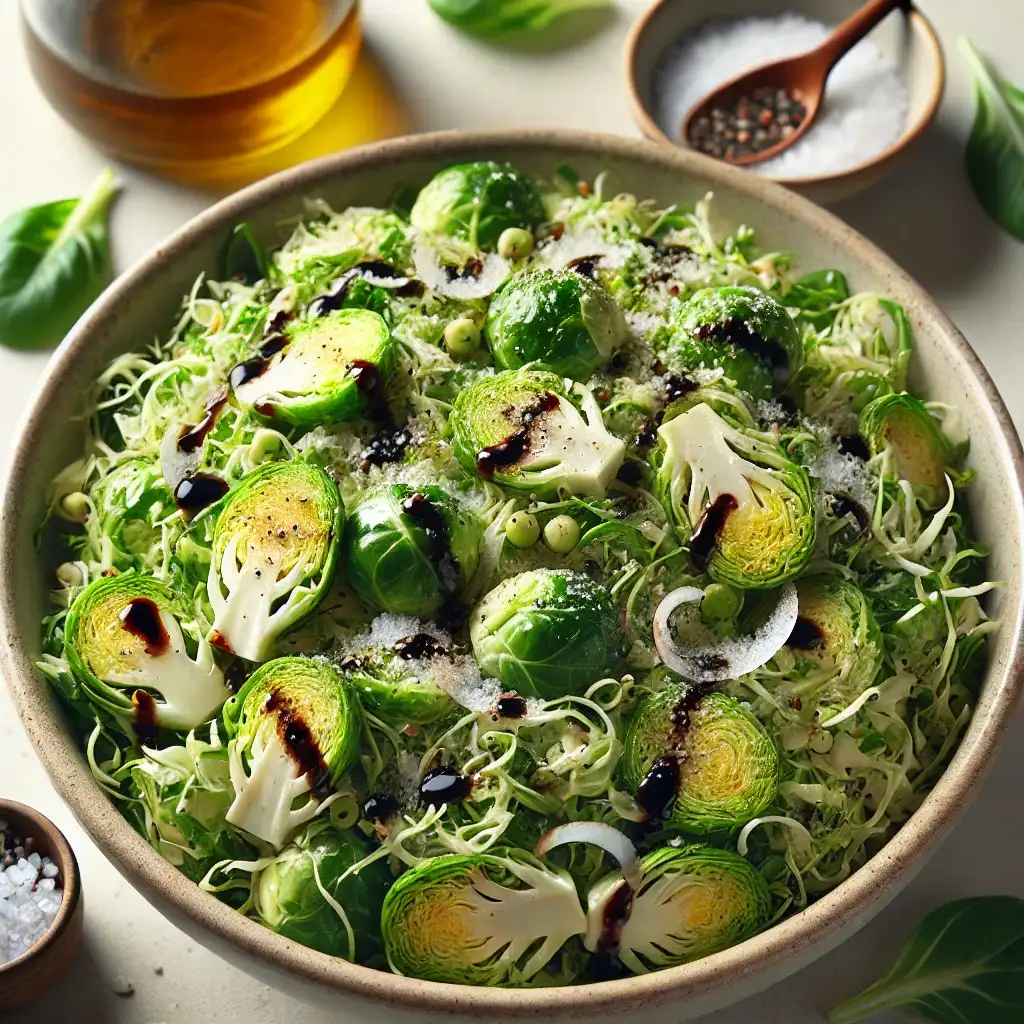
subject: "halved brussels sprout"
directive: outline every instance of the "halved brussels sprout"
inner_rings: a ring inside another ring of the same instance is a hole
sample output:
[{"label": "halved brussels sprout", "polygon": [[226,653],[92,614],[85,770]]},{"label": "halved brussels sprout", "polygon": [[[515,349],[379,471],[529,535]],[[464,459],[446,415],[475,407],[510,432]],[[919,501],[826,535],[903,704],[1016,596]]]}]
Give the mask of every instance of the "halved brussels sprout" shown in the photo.
[{"label": "halved brussels sprout", "polygon": [[430,235],[450,236],[468,241],[474,249],[493,251],[503,231],[511,227],[535,229],[546,217],[538,185],[510,165],[482,161],[451,166],[440,172],[421,190],[411,211],[410,220],[415,228]]},{"label": "halved brussels sprout", "polygon": [[573,881],[567,873],[496,855],[454,855],[431,858],[400,876],[385,898],[381,922],[388,962],[395,973],[425,980],[486,986],[526,984],[546,966],[570,937],[583,933],[587,921]]},{"label": "halved brussels sprout", "polygon": [[777,795],[780,773],[780,756],[775,744],[759,721],[735,699],[717,691],[701,695],[701,691],[673,685],[644,697],[629,716],[620,768],[624,781],[651,819],[662,819],[682,831],[697,834],[736,830],[766,809]]},{"label": "halved brussels sprout", "polygon": [[[380,913],[392,876],[384,861],[376,861],[342,879],[346,870],[369,854],[372,848],[359,832],[311,825],[310,831],[285,848],[259,876],[255,894],[255,902],[261,922],[275,932],[326,954],[361,963],[383,950],[380,935]],[[331,900],[343,909],[343,920]]]},{"label": "halved brussels sprout", "polygon": [[567,570],[534,569],[505,580],[483,598],[471,615],[470,635],[475,657],[484,675],[496,678],[519,694],[551,699],[570,694],[581,694],[590,684],[610,674],[624,654],[625,639],[619,611],[609,591],[581,573]]},{"label": "halved brussels sprout", "polygon": [[362,711],[352,686],[333,665],[322,659],[286,656],[260,666],[225,709],[225,722],[235,733],[229,744],[230,775],[235,796],[225,820],[280,850],[297,828],[318,814],[320,802],[331,792],[358,755],[362,729]]},{"label": "halved brussels sprout", "polygon": [[606,430],[600,408],[591,392],[583,384],[568,382],[546,371],[520,369],[502,372],[476,381],[457,395],[451,415],[452,446],[457,459],[466,468],[507,487],[545,497],[564,493],[603,497],[625,457],[625,444]]},{"label": "halved brussels sprout", "polygon": [[[632,909],[617,938],[617,956],[628,969],[638,974],[691,962],[742,942],[767,927],[771,913],[771,896],[765,879],[749,862],[732,851],[697,844],[656,850],[641,859],[642,879],[633,896]],[[588,894],[586,948],[596,953],[605,943],[607,909],[623,882],[621,874],[612,874],[595,884]]]},{"label": "halved brussels sprout", "polygon": [[115,714],[132,717],[137,730],[144,735],[159,727],[189,731],[212,718],[230,695],[207,640],[194,641],[183,633],[180,622],[185,616],[185,610],[169,587],[147,575],[131,572],[95,580],[78,595],[67,616],[63,645],[69,665],[91,701]]},{"label": "halved brussels sprout", "polygon": [[628,338],[628,327],[619,306],[600,284],[572,271],[539,270],[511,276],[494,295],[489,308],[486,327],[489,346],[496,364],[503,369],[515,369],[534,362],[562,376],[586,382]]},{"label": "halved brussels sprout", "polygon": [[207,591],[214,613],[212,639],[219,645],[250,661],[266,661],[278,637],[314,611],[331,585],[337,562],[342,523],[342,504],[336,485],[322,470],[304,462],[267,463],[245,477],[225,498],[219,510],[214,533]]},{"label": "halved brussels sprout", "polygon": [[883,395],[867,405],[860,414],[860,429],[874,457],[885,454],[887,458],[887,475],[905,480],[915,486],[929,488],[945,496],[945,472],[952,458],[952,447],[924,403],[912,395],[901,393]]},{"label": "halved brussels sprout", "polygon": [[363,705],[376,715],[400,730],[407,724],[428,725],[450,713],[456,706],[450,694],[442,688],[432,667],[436,660],[441,671],[451,663],[451,654],[433,636],[419,632],[400,639],[392,648],[368,647],[343,662],[341,666],[358,692]]},{"label": "halved brussels sprout", "polygon": [[803,363],[804,351],[800,333],[788,311],[769,295],[755,288],[741,287],[703,288],[674,311],[673,319],[676,329],[665,353],[667,363],[674,368],[688,370],[703,366],[709,369],[720,369],[754,398],[769,398],[779,381],[797,372]]},{"label": "halved brussels sprout", "polygon": [[397,346],[384,319],[378,313],[365,309],[344,309],[311,319],[295,321],[285,329],[288,343],[270,358],[259,357],[240,364],[232,371],[231,382],[236,399],[267,418],[305,427],[311,427],[362,417],[377,399],[395,369]]},{"label": "halved brussels sprout", "polygon": [[425,618],[439,611],[445,602],[463,589],[477,568],[483,525],[476,513],[438,486],[428,485],[416,488],[402,483],[368,491],[350,511],[344,533],[344,558],[348,580],[359,596],[374,610]]},{"label": "halved brussels sprout", "polygon": [[809,562],[815,545],[816,525],[812,492],[806,470],[792,462],[768,435],[759,435],[734,427],[707,405],[701,404],[662,425],[658,433],[665,454],[656,481],[660,498],[695,565],[717,581],[745,589],[772,589],[799,573]]},{"label": "halved brussels sprout", "polygon": [[882,635],[866,597],[856,585],[843,580],[801,580],[797,585],[799,608],[797,623],[786,647],[799,670],[801,663],[810,663],[813,671],[788,673],[783,687],[787,696],[803,699],[813,693],[819,706],[824,703],[845,706],[873,683],[884,661],[884,644]]}]

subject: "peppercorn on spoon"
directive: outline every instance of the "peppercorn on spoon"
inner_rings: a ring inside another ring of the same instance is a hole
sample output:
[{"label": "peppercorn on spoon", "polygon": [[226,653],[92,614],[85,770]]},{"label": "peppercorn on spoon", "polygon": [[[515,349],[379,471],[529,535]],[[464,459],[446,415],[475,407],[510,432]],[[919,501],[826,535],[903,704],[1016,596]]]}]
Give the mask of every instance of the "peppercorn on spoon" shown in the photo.
[{"label": "peppercorn on spoon", "polygon": [[759,66],[724,83],[696,104],[684,118],[682,136],[691,147],[740,166],[748,166],[773,157],[796,142],[810,128],[821,108],[828,78],[835,65],[883,19],[897,8],[909,11],[913,5],[909,0],[871,0],[844,21],[821,45],[803,54]]}]

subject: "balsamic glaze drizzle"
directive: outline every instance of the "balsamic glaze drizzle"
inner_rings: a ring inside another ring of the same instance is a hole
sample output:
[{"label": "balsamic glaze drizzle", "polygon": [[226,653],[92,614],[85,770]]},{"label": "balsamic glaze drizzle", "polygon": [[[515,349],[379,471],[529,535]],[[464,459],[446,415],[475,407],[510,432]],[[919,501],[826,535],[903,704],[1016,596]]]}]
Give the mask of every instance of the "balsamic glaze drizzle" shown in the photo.
[{"label": "balsamic glaze drizzle", "polygon": [[123,628],[145,644],[145,653],[153,657],[158,657],[166,653],[170,646],[170,639],[161,619],[159,608],[153,600],[143,597],[137,597],[131,599],[119,616]]},{"label": "balsamic glaze drizzle", "polygon": [[262,707],[263,713],[275,714],[278,735],[284,747],[301,772],[306,775],[316,796],[322,798],[329,794],[332,788],[330,773],[311,730],[294,704],[286,695],[275,690],[267,694]]},{"label": "balsamic glaze drizzle", "polygon": [[719,536],[729,515],[739,506],[735,496],[720,493],[702,514],[695,529],[687,541],[692,563],[700,570],[704,570],[717,545]]},{"label": "balsamic glaze drizzle", "polygon": [[423,805],[436,804],[449,804],[464,801],[472,791],[472,780],[460,773],[454,766],[443,765],[425,773],[419,788],[420,800]]},{"label": "balsamic glaze drizzle", "polygon": [[522,425],[520,429],[498,444],[486,447],[477,453],[476,462],[477,469],[481,476],[491,479],[497,469],[513,465],[524,457],[530,450],[531,426],[537,417],[558,408],[558,396],[549,392],[542,396],[535,404],[522,413]]}]

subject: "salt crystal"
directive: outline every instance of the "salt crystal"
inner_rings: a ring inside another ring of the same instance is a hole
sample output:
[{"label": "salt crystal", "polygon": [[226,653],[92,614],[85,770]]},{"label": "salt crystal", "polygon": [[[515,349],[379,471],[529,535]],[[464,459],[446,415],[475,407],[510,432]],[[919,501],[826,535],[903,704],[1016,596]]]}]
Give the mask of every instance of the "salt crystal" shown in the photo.
[{"label": "salt crystal", "polygon": [[[9,829],[5,828],[2,842],[5,848],[18,857],[18,861],[0,873],[0,966],[21,956],[46,935],[60,909],[63,895],[56,882],[58,869],[51,860],[36,853],[30,853],[25,857],[20,838],[11,835]],[[41,871],[46,877],[39,878]]]},{"label": "salt crystal", "polygon": [[26,926],[37,924],[42,920],[42,913],[36,903],[32,902],[27,902],[19,906],[17,918],[19,922]]},{"label": "salt crystal", "polygon": [[[867,38],[854,47],[832,70],[821,111],[806,135],[776,157],[751,166],[754,173],[779,178],[804,178],[843,171],[872,159],[895,142],[904,129],[908,108],[908,94],[905,82],[873,41]],[[753,67],[804,52],[818,46],[832,30],[828,25],[788,12],[774,17],[755,17],[707,24],[668,49],[656,70],[655,94],[657,98],[656,120],[670,138],[681,140],[683,119],[692,107],[719,85]]]}]

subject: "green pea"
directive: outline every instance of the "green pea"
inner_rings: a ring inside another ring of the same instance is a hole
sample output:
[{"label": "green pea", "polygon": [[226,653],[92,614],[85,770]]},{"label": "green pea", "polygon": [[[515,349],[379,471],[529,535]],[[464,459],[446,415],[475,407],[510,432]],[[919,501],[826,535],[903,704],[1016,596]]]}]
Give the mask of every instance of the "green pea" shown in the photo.
[{"label": "green pea", "polygon": [[503,231],[498,240],[498,253],[502,258],[510,260],[520,260],[531,254],[534,248],[534,236],[528,230],[513,227]]},{"label": "green pea", "polygon": [[64,496],[60,501],[58,511],[62,518],[69,521],[83,523],[89,518],[91,508],[87,495],[79,491],[75,491]]},{"label": "green pea", "polygon": [[734,618],[742,606],[742,595],[733,588],[723,584],[711,583],[706,587],[700,607],[701,614],[708,620],[728,620]]},{"label": "green pea", "polygon": [[70,588],[82,585],[84,582],[84,577],[81,569],[76,563],[66,562],[60,565],[56,571],[56,576],[58,581],[62,586]]},{"label": "green pea", "polygon": [[536,516],[525,512],[517,512],[512,515],[507,522],[505,530],[506,536],[510,543],[519,548],[528,548],[536,543],[540,535],[540,528]]},{"label": "green pea", "polygon": [[472,357],[478,350],[481,338],[481,331],[479,326],[473,319],[466,317],[460,317],[448,323],[444,332],[445,345],[454,359],[467,359]]},{"label": "green pea", "polygon": [[579,541],[581,532],[579,525],[575,519],[567,515],[559,515],[548,522],[544,529],[544,538],[547,545],[552,551],[558,554],[566,554],[572,551]]}]

